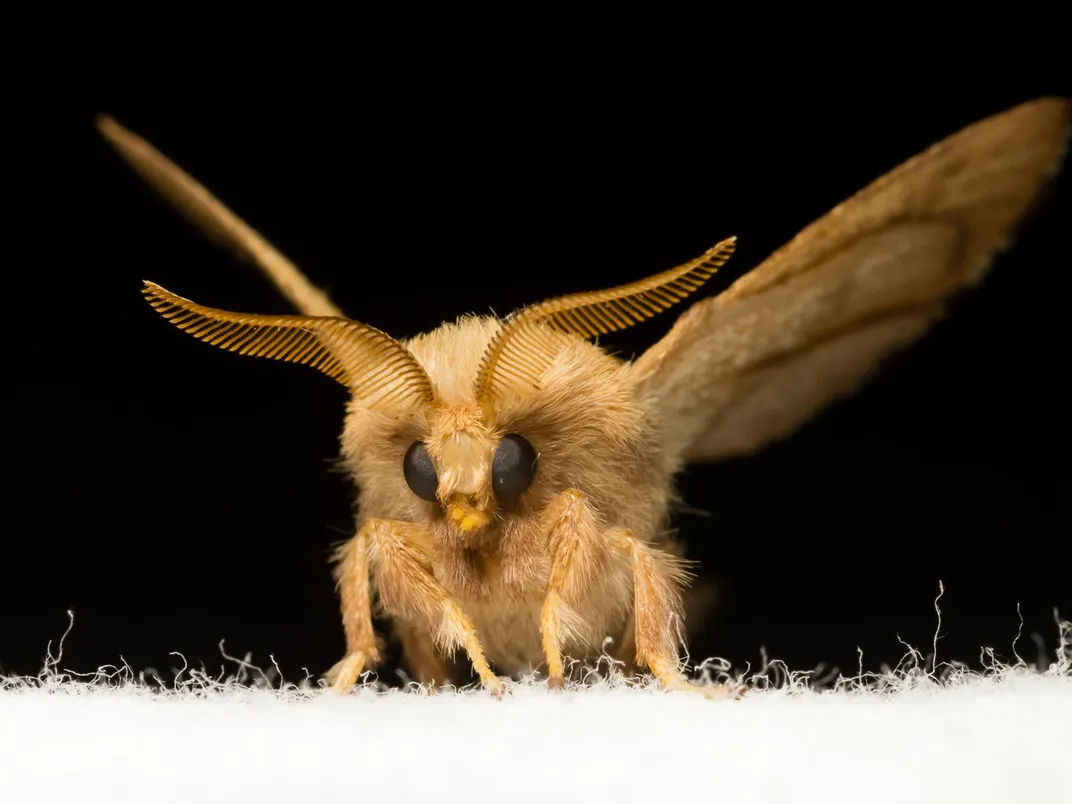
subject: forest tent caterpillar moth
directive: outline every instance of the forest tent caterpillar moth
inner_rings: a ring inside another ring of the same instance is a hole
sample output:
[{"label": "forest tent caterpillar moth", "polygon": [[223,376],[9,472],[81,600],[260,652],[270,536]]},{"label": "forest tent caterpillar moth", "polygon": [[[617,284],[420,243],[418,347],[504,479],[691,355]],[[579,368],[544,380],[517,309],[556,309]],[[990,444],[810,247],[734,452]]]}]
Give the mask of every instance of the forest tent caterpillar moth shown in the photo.
[{"label": "forest tent caterpillar moth", "polygon": [[327,675],[336,689],[345,690],[382,658],[371,620],[374,600],[393,624],[412,674],[420,681],[450,682],[446,657],[463,647],[476,673],[491,692],[502,691],[494,667],[510,677],[542,665],[552,686],[564,682],[564,656],[585,657],[610,634],[630,667],[646,667],[668,688],[725,693],[687,681],[679,664],[681,595],[689,575],[667,530],[675,474],[689,464],[749,453],[793,431],[832,400],[854,389],[883,358],[917,340],[944,312],[947,299],[979,281],[1057,169],[1069,136],[1069,102],[1044,97],[969,126],[907,161],[832,210],[722,293],[690,305],[667,335],[633,361],[620,361],[587,339],[624,328],[678,304],[695,291],[732,255],[734,239],[724,240],[691,262],[621,287],[567,295],[521,309],[503,320],[470,315],[404,342],[347,317],[285,257],[152,146],[104,115],[99,129],[140,174],[209,235],[257,263],[300,313],[287,316],[240,314],[202,306],[147,281],[144,291],[151,305],[172,323],[203,341],[241,353],[313,365],[346,386],[351,395],[341,438],[342,458],[360,490],[355,534],[336,553],[335,568],[348,653]]}]

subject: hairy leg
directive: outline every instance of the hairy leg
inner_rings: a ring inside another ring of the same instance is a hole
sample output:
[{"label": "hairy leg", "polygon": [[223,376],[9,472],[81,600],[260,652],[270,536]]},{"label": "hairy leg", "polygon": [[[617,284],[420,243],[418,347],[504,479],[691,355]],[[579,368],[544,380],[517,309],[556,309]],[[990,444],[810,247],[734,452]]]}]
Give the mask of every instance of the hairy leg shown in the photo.
[{"label": "hairy leg", "polygon": [[628,575],[621,571],[621,559],[615,550],[615,544],[604,536],[601,525],[595,520],[581,492],[571,489],[562,493],[548,509],[541,524],[547,539],[547,549],[551,562],[546,593],[541,613],[540,626],[542,645],[548,668],[548,685],[554,689],[564,684],[563,648],[566,643],[579,640],[588,641],[595,635],[589,631],[589,624],[578,611],[584,609],[585,597],[596,589],[623,597],[628,591]]},{"label": "hairy leg", "polygon": [[[686,680],[679,669],[678,648],[683,636],[682,590],[688,581],[686,563],[678,557],[642,542],[625,529],[602,530],[586,505],[583,493],[572,489],[563,493],[549,508],[544,522],[551,565],[540,625],[543,647],[548,666],[548,685],[554,687],[562,686],[564,673],[562,651],[564,642],[578,634],[584,635],[585,594],[596,588],[603,594],[614,594],[622,580],[622,563],[627,563],[633,589],[633,606],[629,621],[632,626],[624,636],[621,651],[633,652],[636,666],[648,668],[667,689],[698,691],[713,697],[728,694],[723,688],[698,685]],[[633,667],[632,656],[624,654],[623,658]]]},{"label": "hairy leg", "polygon": [[629,556],[633,570],[634,584],[634,633],[637,666],[646,666],[666,689],[700,692],[708,697],[727,697],[734,694],[725,687],[698,685],[686,680],[679,669],[678,646],[683,636],[683,611],[681,590],[688,580],[686,565],[680,558],[652,547],[635,538],[629,530],[619,529],[609,533],[621,551]]},{"label": "hairy leg", "polygon": [[334,690],[344,692],[354,685],[362,672],[376,666],[380,660],[380,654],[373,629],[369,586],[368,555],[369,527],[367,523],[358,532],[355,537],[341,546],[335,555],[335,575],[337,588],[340,598],[347,649],[347,655],[329,670],[326,677]]},{"label": "hairy leg", "polygon": [[452,654],[458,647],[464,647],[475,671],[486,689],[497,695],[503,692],[503,684],[490,668],[472,623],[456,602],[434,576],[431,559],[431,537],[422,527],[413,524],[390,520],[374,519],[366,523],[369,541],[369,560],[377,591],[385,613],[397,620],[430,632],[434,646],[445,654]]}]

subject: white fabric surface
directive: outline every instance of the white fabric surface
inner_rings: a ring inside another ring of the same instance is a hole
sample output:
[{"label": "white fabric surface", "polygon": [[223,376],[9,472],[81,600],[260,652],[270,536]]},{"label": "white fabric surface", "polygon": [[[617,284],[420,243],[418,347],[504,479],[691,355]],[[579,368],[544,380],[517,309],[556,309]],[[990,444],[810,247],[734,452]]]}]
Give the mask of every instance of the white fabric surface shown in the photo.
[{"label": "white fabric surface", "polygon": [[799,676],[778,689],[755,689],[739,701],[712,701],[684,693],[667,693],[610,678],[555,694],[535,683],[517,683],[501,702],[474,691],[428,694],[365,688],[343,697],[310,686],[270,689],[196,676],[176,691],[163,693],[131,679],[129,671],[80,681],[50,667],[37,679],[0,681],[0,802],[258,802],[538,801],[751,802],[972,802],[1072,802],[1072,672],[1065,643],[1065,657],[1045,670],[996,667],[983,675],[954,671],[940,682],[910,664],[886,676],[840,683],[837,690],[815,692]]}]

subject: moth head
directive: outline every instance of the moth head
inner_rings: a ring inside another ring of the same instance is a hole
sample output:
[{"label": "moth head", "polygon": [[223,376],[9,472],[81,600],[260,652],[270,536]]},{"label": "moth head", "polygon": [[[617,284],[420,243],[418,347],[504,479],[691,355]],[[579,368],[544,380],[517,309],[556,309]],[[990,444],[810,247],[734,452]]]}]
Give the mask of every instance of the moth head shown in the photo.
[{"label": "moth head", "polygon": [[[405,454],[406,481],[415,494],[445,505],[448,519],[461,531],[478,532],[499,514],[522,511],[532,488],[546,496],[562,491],[561,486],[602,473],[603,481],[637,450],[636,399],[618,371],[619,364],[585,339],[626,328],[665,310],[699,288],[731,256],[736,240],[730,237],[688,263],[629,285],[558,297],[520,309],[501,322],[490,322],[490,331],[471,321],[461,329],[445,327],[436,332],[435,347],[424,349],[420,339],[411,345],[426,366],[445,367],[431,376],[440,398],[429,414],[425,437],[414,441]],[[545,468],[558,476],[550,483],[538,484],[543,448],[554,447]],[[458,383],[468,375],[473,377],[471,387]]]},{"label": "moth head", "polygon": [[[424,367],[405,344],[366,324],[340,317],[292,315],[273,316],[236,313],[204,306],[175,294],[154,283],[146,282],[144,292],[154,310],[180,329],[207,343],[238,353],[299,363],[316,368],[345,385],[351,394],[348,422],[359,435],[348,459],[366,468],[359,478],[375,487],[385,485],[395,498],[405,497],[397,481],[403,479],[412,497],[436,504],[461,531],[474,532],[486,527],[496,510],[509,509],[533,481],[537,461],[531,445],[522,436],[495,433],[478,405],[472,401],[440,396]],[[403,513],[413,515],[412,506],[402,505]]]},{"label": "moth head", "polygon": [[[603,479],[637,451],[634,434],[640,410],[618,373],[619,363],[585,339],[628,327],[665,310],[699,288],[729,257],[736,241],[731,237],[689,263],[629,285],[554,298],[516,311],[504,321],[472,318],[403,343],[366,324],[336,316],[242,314],[202,306],[146,281],[145,292],[151,305],[174,325],[203,341],[238,353],[300,363],[319,369],[347,387],[351,394],[342,451],[369,507],[380,515],[412,521],[444,519],[462,534],[478,534],[499,517],[540,508],[539,503],[584,478]],[[535,505],[529,500],[535,489],[543,496]],[[555,452],[544,460],[545,447]]]},{"label": "moth head", "polygon": [[403,472],[406,483],[413,494],[425,500],[441,505],[449,521],[463,533],[478,533],[493,521],[497,513],[508,513],[516,509],[522,497],[534,482],[538,471],[539,455],[529,440],[519,433],[505,432],[489,421],[480,407],[472,402],[439,402],[431,406],[426,414],[424,432],[407,447],[403,460]]}]

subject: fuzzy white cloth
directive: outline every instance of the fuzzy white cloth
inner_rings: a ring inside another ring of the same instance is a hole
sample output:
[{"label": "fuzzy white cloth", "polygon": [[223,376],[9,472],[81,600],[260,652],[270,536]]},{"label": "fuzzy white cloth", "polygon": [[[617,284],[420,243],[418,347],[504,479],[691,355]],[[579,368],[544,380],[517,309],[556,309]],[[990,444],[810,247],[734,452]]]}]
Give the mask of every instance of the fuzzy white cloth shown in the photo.
[{"label": "fuzzy white cloth", "polygon": [[170,685],[136,674],[129,666],[103,668],[88,678],[61,670],[62,643],[36,678],[0,678],[0,802],[207,802],[492,801],[595,801],[854,802],[1002,802],[1072,802],[1072,622],[1058,622],[1057,660],[1045,667],[1003,664],[984,649],[985,673],[942,663],[926,658],[910,645],[900,665],[882,672],[817,680],[809,673],[791,673],[782,662],[766,662],[758,672],[732,677],[728,665],[705,661],[697,670],[703,680],[748,688],[741,700],[710,700],[692,693],[662,691],[653,680],[626,680],[613,660],[578,674],[564,691],[552,691],[533,679],[514,682],[501,701],[478,689],[431,692],[416,685],[389,691],[366,675],[363,687],[341,696],[308,679],[298,685],[278,682],[278,674],[220,652],[239,669],[227,679],[184,668]]},{"label": "fuzzy white cloth", "polygon": [[997,666],[982,674],[947,668],[939,675],[921,670],[918,653],[907,664],[886,674],[839,681],[826,691],[816,691],[804,675],[783,674],[773,685],[771,667],[750,680],[752,690],[740,701],[714,701],[686,693],[667,693],[608,674],[553,693],[537,682],[518,682],[501,702],[479,691],[383,691],[370,685],[342,697],[314,685],[251,684],[240,675],[221,682],[196,673],[170,692],[135,678],[127,668],[83,680],[60,671],[53,661],[39,678],[0,680],[0,802],[49,802],[295,802],[508,801],[779,802],[973,802],[1072,802],[1072,666],[1065,626],[1061,658],[1047,669]]}]

